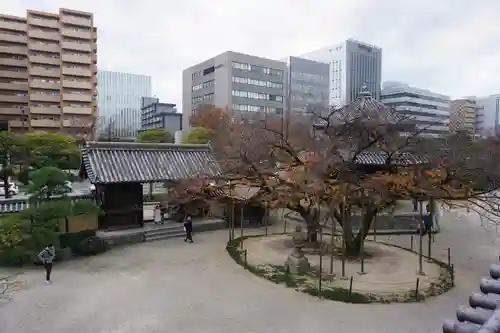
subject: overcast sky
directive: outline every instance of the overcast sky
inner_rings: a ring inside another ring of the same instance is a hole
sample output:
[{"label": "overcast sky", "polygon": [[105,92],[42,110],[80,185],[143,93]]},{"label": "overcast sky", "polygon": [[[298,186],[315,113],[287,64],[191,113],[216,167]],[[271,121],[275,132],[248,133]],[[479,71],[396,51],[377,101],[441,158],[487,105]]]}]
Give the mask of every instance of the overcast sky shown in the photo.
[{"label": "overcast sky", "polygon": [[351,37],[383,48],[383,80],[396,80],[456,97],[500,93],[500,0],[261,0],[24,0],[1,0],[0,10],[7,14],[24,16],[27,8],[55,12],[61,7],[93,12],[98,30],[98,67],[103,69],[149,75],[153,78],[153,92],[165,102],[181,103],[181,74],[183,69],[203,60],[228,50],[277,59],[290,55],[297,55],[338,42]]}]

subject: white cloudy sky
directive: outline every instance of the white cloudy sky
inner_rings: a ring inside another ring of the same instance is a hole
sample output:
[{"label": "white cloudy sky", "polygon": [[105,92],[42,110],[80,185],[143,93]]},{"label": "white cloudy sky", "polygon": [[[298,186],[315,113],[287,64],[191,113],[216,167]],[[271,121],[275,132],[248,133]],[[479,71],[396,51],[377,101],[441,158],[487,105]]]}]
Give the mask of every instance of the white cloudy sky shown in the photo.
[{"label": "white cloudy sky", "polygon": [[150,75],[153,79],[153,92],[165,102],[181,103],[181,70],[214,55],[229,50],[278,59],[288,55],[296,55],[337,42],[350,37],[383,47],[383,79],[404,81],[413,85],[456,97],[468,95],[483,95],[500,92],[500,29],[498,25],[500,14],[500,0],[285,0],[23,0],[2,0],[1,11],[13,15],[24,15],[26,8],[55,12],[60,7],[78,9],[95,13],[95,21],[98,28],[98,66],[103,69]]}]

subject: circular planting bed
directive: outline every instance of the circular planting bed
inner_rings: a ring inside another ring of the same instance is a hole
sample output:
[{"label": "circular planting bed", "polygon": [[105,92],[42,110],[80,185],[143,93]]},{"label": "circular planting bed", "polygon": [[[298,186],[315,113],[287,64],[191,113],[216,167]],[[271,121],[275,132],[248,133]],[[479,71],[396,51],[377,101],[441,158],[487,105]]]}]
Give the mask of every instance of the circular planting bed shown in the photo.
[{"label": "circular planting bed", "polygon": [[[312,267],[302,275],[291,274],[285,266],[285,262],[292,251],[292,246],[291,236],[281,235],[251,236],[234,239],[228,243],[227,250],[235,261],[253,273],[276,283],[281,284],[312,295],[334,300],[353,303],[366,303],[377,302],[382,303],[419,301],[428,297],[442,294],[452,288],[454,281],[453,268],[437,260],[424,258],[422,268],[419,272],[419,257],[417,253],[394,245],[378,242],[366,241],[363,264],[360,259],[350,258],[343,263],[338,254],[338,250],[318,250],[318,248],[304,248],[304,253]],[[330,243],[327,238],[325,242]]]}]

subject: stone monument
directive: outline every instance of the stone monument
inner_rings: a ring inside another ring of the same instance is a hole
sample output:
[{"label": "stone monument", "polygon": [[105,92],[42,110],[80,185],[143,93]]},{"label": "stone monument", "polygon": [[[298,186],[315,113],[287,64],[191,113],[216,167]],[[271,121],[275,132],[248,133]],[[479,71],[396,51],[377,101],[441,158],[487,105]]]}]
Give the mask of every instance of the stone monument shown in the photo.
[{"label": "stone monument", "polygon": [[310,265],[302,250],[305,244],[306,238],[302,230],[301,226],[296,226],[295,230],[292,237],[293,243],[293,251],[288,257],[285,263],[285,267],[287,268],[290,273],[295,274],[302,275],[310,270]]}]

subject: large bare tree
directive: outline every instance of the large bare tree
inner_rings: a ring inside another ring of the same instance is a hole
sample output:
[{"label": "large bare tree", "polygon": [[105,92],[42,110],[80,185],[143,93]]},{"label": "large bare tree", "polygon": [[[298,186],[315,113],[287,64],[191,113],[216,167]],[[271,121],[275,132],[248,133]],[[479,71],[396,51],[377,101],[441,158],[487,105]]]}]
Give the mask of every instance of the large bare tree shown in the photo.
[{"label": "large bare tree", "polygon": [[[476,140],[462,133],[440,138],[423,137],[411,122],[370,98],[363,99],[339,110],[333,109],[329,114],[293,119],[285,125],[279,117],[267,114],[248,116],[240,114],[219,128],[211,143],[223,171],[219,187],[231,187],[241,184],[261,188],[261,198],[271,205],[285,207],[300,214],[306,223],[310,240],[315,243],[320,225],[320,209],[327,209],[332,217],[342,228],[347,254],[357,255],[376,215],[382,210],[396,205],[398,200],[411,199],[431,199],[458,202],[487,202],[488,194],[500,187],[500,147],[498,139]],[[361,217],[361,226],[358,231],[354,231],[349,216],[355,210]],[[204,118],[210,117],[209,110],[205,110]],[[320,122],[320,126],[314,126],[311,121]],[[220,119],[219,109],[215,115]]]}]

